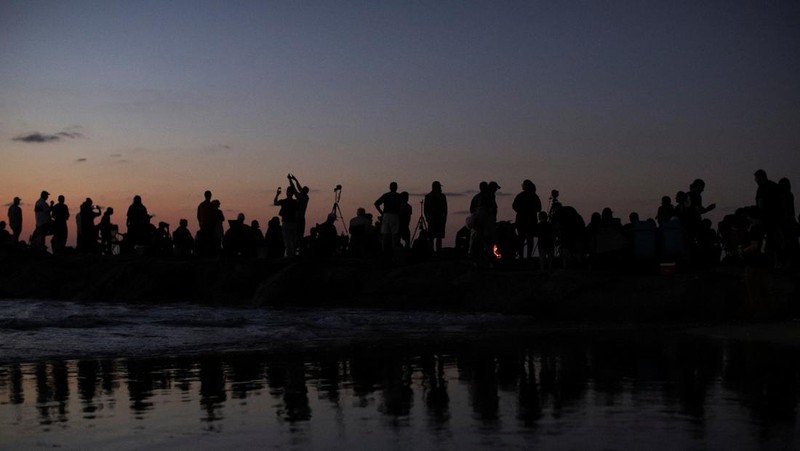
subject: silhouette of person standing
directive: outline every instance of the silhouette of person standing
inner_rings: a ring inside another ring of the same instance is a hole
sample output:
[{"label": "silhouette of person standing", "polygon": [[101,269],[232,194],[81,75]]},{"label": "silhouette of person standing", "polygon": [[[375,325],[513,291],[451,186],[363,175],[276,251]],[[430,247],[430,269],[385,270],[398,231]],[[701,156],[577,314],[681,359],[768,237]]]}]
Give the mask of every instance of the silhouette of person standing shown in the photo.
[{"label": "silhouette of person standing", "polygon": [[297,235],[299,241],[305,236],[306,220],[306,213],[308,204],[310,199],[308,194],[310,189],[306,186],[302,186],[298,180],[292,173],[288,175],[290,185],[295,187],[295,195],[298,205],[296,222],[297,224]]},{"label": "silhouette of person standing", "polygon": [[493,254],[493,249],[496,242],[496,219],[497,215],[496,192],[500,187],[496,182],[492,181],[485,185],[481,182],[481,191],[473,200],[471,206],[471,211],[474,210],[472,222],[476,235],[477,246],[475,255],[478,260],[485,259],[490,259]]},{"label": "silhouette of person standing", "polygon": [[215,209],[212,203],[212,193],[209,189],[204,192],[204,200],[197,206],[197,216],[199,227],[199,231],[197,235],[197,243],[198,251],[201,256],[209,256],[213,254],[214,244],[213,238],[215,233],[216,215]]},{"label": "silhouette of person standing", "polygon": [[112,255],[113,238],[114,234],[118,229],[117,225],[111,223],[111,217],[115,210],[111,207],[107,207],[101,218],[99,226],[101,245],[101,251],[106,255]]},{"label": "silhouette of person standing", "polygon": [[86,198],[85,202],[81,204],[80,208],[81,224],[81,232],[78,236],[78,248],[79,252],[92,253],[96,252],[97,248],[98,231],[95,225],[95,218],[101,216],[100,207],[94,206],[91,198]]},{"label": "silhouette of person standing", "polygon": [[431,187],[431,191],[425,195],[424,202],[424,214],[428,227],[429,236],[433,239],[434,251],[439,252],[442,247],[442,240],[445,236],[446,222],[447,221],[448,209],[446,197],[442,190],[442,187],[439,181],[433,181]]},{"label": "silhouette of person standing", "polygon": [[403,241],[404,245],[409,250],[411,246],[411,237],[410,224],[413,213],[413,209],[409,203],[409,192],[400,192],[401,202],[399,213],[399,221],[400,225],[399,229],[399,238]]},{"label": "silhouette of person standing", "polygon": [[381,222],[382,244],[383,250],[386,255],[391,255],[395,246],[399,246],[400,220],[399,216],[402,202],[399,192],[397,194],[398,184],[392,181],[389,186],[389,191],[380,196],[374,203],[376,209],[381,216]]},{"label": "silhouette of person standing", "polygon": [[267,230],[265,234],[266,258],[270,260],[280,258],[284,256],[285,248],[282,229],[279,217],[275,216],[268,221]]},{"label": "silhouette of person standing", "polygon": [[225,218],[221,208],[221,201],[216,199],[211,202],[214,208],[213,236],[212,245],[212,255],[217,255],[220,253],[224,236],[224,226]]},{"label": "silhouette of person standing", "polygon": [[53,236],[51,240],[51,243],[53,254],[62,254],[65,248],[68,236],[68,229],[67,222],[70,216],[69,209],[65,202],[65,197],[62,195],[58,195],[58,202],[51,208],[51,212],[53,221]]},{"label": "silhouette of person standing", "polygon": [[191,256],[195,243],[191,233],[188,229],[188,219],[180,219],[179,226],[173,231],[172,238],[177,258],[187,258]]},{"label": "silhouette of person standing", "polygon": [[22,214],[22,210],[20,206],[21,200],[19,197],[15,197],[8,209],[8,224],[11,230],[13,244],[17,244],[22,230],[23,219]]},{"label": "silhouette of person standing", "polygon": [[669,196],[663,196],[661,200],[661,204],[658,208],[656,218],[659,226],[669,222],[672,218],[672,217],[676,215],[675,208],[672,204]]},{"label": "silhouette of person standing", "polygon": [[782,235],[780,230],[781,210],[781,196],[780,187],[773,181],[768,179],[766,172],[761,168],[754,173],[754,177],[758,187],[756,194],[756,206],[760,209],[761,222],[765,236],[765,251],[771,265],[774,266],[777,262],[778,253],[782,246]]},{"label": "silhouette of person standing", "polygon": [[279,212],[282,222],[282,232],[284,244],[286,252],[286,256],[293,257],[296,255],[298,242],[297,233],[298,229],[297,224],[299,205],[295,198],[296,190],[294,186],[290,185],[286,191],[286,198],[278,200],[282,190],[278,187],[273,204],[281,207]]},{"label": "silhouette of person standing", "polygon": [[51,209],[53,202],[48,203],[47,201],[50,193],[46,191],[42,191],[39,198],[35,204],[34,209],[36,225],[33,235],[31,245],[33,247],[40,250],[46,250],[45,239],[46,236],[52,234],[52,224]]},{"label": "silhouette of person standing", "polygon": [[128,232],[127,237],[131,245],[144,245],[149,244],[150,239],[149,234],[150,216],[139,195],[135,195],[132,202],[127,211],[127,219],[126,224]]},{"label": "silhouette of person standing", "polygon": [[475,259],[479,259],[481,255],[482,239],[480,228],[480,224],[481,220],[480,216],[479,205],[484,194],[488,189],[488,183],[482,180],[479,184],[479,192],[472,197],[469,209],[470,215],[467,219],[467,225],[470,230],[470,236],[468,250],[468,254]]},{"label": "silhouette of person standing", "polygon": [[778,181],[781,197],[781,227],[784,238],[785,245],[782,254],[782,258],[785,264],[790,265],[800,257],[800,244],[798,241],[798,224],[796,218],[795,200],[791,188],[791,183],[789,179],[785,177]]},{"label": "silhouette of person standing", "polygon": [[[513,202],[512,207],[516,214],[515,222],[518,234],[521,239],[520,245],[523,246],[519,251],[520,258],[533,258],[534,238],[536,231],[538,213],[542,210],[542,205],[539,197],[536,193],[536,186],[529,180],[525,180],[522,184],[522,191],[515,198]],[[523,254],[523,247],[527,252]]]}]

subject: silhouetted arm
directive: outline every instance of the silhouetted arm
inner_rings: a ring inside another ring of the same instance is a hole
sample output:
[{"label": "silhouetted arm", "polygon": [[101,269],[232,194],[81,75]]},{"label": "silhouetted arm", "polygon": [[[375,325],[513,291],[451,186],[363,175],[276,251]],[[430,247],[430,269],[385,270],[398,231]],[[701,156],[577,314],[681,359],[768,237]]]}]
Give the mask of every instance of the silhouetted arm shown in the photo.
[{"label": "silhouetted arm", "polygon": [[383,211],[381,207],[383,197],[380,197],[374,204],[374,205],[376,209],[379,213],[379,215],[383,216]]}]

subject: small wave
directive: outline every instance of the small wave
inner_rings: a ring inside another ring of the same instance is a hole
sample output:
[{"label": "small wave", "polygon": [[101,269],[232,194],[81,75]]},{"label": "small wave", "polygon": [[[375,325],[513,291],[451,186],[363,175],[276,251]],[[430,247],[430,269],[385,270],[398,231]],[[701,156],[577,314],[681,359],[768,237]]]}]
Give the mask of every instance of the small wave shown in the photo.
[{"label": "small wave", "polygon": [[210,319],[190,318],[180,318],[178,319],[170,319],[157,321],[158,324],[180,327],[209,327],[230,328],[241,327],[248,324],[249,320],[245,318]]},{"label": "small wave", "polygon": [[25,318],[18,318],[0,319],[0,329],[25,330],[34,330],[46,328],[85,329],[112,326],[126,324],[122,321],[112,320],[92,315],[73,315],[63,318],[45,318],[41,319]]}]

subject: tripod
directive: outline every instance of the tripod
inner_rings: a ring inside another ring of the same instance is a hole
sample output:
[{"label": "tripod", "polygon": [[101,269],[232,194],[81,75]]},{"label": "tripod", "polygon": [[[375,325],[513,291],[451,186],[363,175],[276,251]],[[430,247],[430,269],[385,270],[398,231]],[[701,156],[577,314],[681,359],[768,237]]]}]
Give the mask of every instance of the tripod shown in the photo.
[{"label": "tripod", "polygon": [[422,232],[423,231],[427,231],[427,224],[424,217],[424,199],[420,203],[420,216],[418,220],[411,238],[411,242],[414,242],[418,231]]},{"label": "tripod", "polygon": [[341,195],[342,187],[341,185],[337,185],[334,189],[334,203],[332,207],[331,212],[336,218],[341,219],[341,222],[344,232],[349,235],[345,221],[339,205]]}]

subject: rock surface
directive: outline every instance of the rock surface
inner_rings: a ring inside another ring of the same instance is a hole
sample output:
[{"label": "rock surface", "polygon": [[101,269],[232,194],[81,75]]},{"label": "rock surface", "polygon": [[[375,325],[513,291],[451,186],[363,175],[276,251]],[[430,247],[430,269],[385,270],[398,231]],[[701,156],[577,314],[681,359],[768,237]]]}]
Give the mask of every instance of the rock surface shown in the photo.
[{"label": "rock surface", "polygon": [[[29,298],[89,301],[120,301],[142,303],[188,302],[217,305],[351,307],[485,311],[532,315],[547,319],[623,321],[700,320],[736,318],[745,302],[747,293],[742,270],[738,268],[719,268],[698,272],[667,275],[636,275],[613,271],[559,271],[544,273],[519,262],[502,269],[480,269],[463,260],[440,260],[395,267],[385,267],[374,261],[339,259],[323,261],[301,259],[271,262],[233,259],[187,260],[72,255],[58,257],[27,252],[0,255],[0,298]],[[786,318],[795,316],[800,295],[798,271],[771,275],[769,283],[772,310]]]}]

